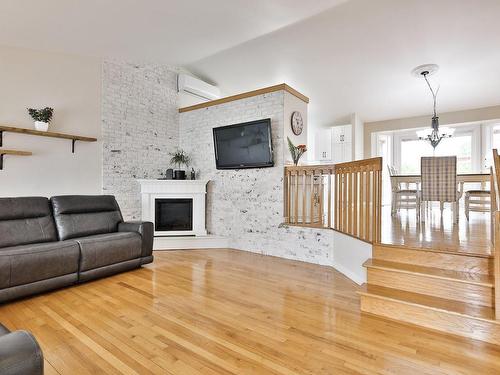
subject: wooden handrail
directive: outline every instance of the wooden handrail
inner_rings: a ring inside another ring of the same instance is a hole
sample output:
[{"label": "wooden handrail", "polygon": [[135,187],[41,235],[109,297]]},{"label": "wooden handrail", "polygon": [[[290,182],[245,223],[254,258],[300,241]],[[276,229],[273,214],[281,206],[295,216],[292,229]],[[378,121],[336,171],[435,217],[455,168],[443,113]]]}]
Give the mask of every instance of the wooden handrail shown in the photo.
[{"label": "wooden handrail", "polygon": [[362,240],[371,243],[380,241],[381,233],[382,179],[382,158],[378,157],[331,165],[286,166],[284,176],[284,224],[310,227],[329,228]]},{"label": "wooden handrail", "polygon": [[493,164],[491,168],[491,184],[490,188],[491,196],[492,230],[491,234],[493,243],[494,269],[494,296],[495,316],[497,320],[500,320],[500,194],[499,196],[500,190],[500,156],[495,148],[493,151]]}]

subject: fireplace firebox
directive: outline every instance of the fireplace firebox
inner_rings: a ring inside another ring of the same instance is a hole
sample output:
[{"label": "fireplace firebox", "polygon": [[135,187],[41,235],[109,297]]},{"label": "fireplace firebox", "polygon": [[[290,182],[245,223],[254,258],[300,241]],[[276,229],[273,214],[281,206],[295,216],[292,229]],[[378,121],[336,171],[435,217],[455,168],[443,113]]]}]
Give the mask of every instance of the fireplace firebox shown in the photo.
[{"label": "fireplace firebox", "polygon": [[176,231],[193,231],[193,199],[183,198],[161,199],[157,198],[155,201],[155,231],[159,232]]}]

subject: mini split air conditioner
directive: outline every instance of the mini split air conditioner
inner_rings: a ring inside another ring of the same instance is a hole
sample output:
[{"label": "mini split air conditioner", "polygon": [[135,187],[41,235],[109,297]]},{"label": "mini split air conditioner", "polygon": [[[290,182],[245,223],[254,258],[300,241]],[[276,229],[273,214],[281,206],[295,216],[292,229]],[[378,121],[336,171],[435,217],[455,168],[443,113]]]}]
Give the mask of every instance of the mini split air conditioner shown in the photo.
[{"label": "mini split air conditioner", "polygon": [[203,99],[212,100],[220,98],[220,89],[217,87],[209,84],[195,77],[186,74],[180,73],[178,76],[178,92],[185,92]]}]

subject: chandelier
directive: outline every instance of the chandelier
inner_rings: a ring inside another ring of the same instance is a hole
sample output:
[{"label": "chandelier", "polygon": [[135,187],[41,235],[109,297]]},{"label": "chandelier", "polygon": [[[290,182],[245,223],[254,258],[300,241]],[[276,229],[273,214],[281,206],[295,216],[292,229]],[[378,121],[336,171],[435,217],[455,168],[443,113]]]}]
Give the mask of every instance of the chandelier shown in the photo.
[{"label": "chandelier", "polygon": [[427,77],[437,72],[438,66],[434,64],[420,65],[411,72],[418,77],[423,77],[432,94],[433,100],[433,116],[431,122],[431,128],[417,131],[417,135],[420,140],[424,140],[430,142],[431,146],[435,149],[441,141],[442,139],[451,137],[453,135],[454,129],[446,127],[439,127],[439,118],[436,109],[436,105],[437,95],[439,91],[439,86],[436,91],[432,87]]}]

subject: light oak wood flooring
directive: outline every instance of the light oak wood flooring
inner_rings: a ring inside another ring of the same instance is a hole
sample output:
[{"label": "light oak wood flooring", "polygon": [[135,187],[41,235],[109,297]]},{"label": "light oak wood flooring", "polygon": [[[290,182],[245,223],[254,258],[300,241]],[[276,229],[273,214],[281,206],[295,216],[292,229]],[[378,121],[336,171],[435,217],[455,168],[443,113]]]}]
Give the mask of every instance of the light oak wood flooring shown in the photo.
[{"label": "light oak wood flooring", "polygon": [[208,374],[212,375],[247,374],[500,374],[500,347],[485,343],[418,328],[360,313],[358,286],[331,268],[227,249],[155,252],[155,262],[141,269],[0,306],[0,321],[12,329],[27,329],[34,333],[41,344],[46,360],[46,374]]},{"label": "light oak wood flooring", "polygon": [[490,255],[492,247],[491,240],[491,221],[489,213],[471,212],[469,222],[466,218],[461,206],[458,225],[453,222],[450,208],[445,208],[443,216],[441,217],[439,208],[435,207],[428,212],[425,221],[416,221],[415,209],[401,209],[399,213],[391,216],[390,207],[384,206],[382,212],[382,230],[381,243],[386,244],[437,249],[445,251],[453,251],[485,255]]}]

